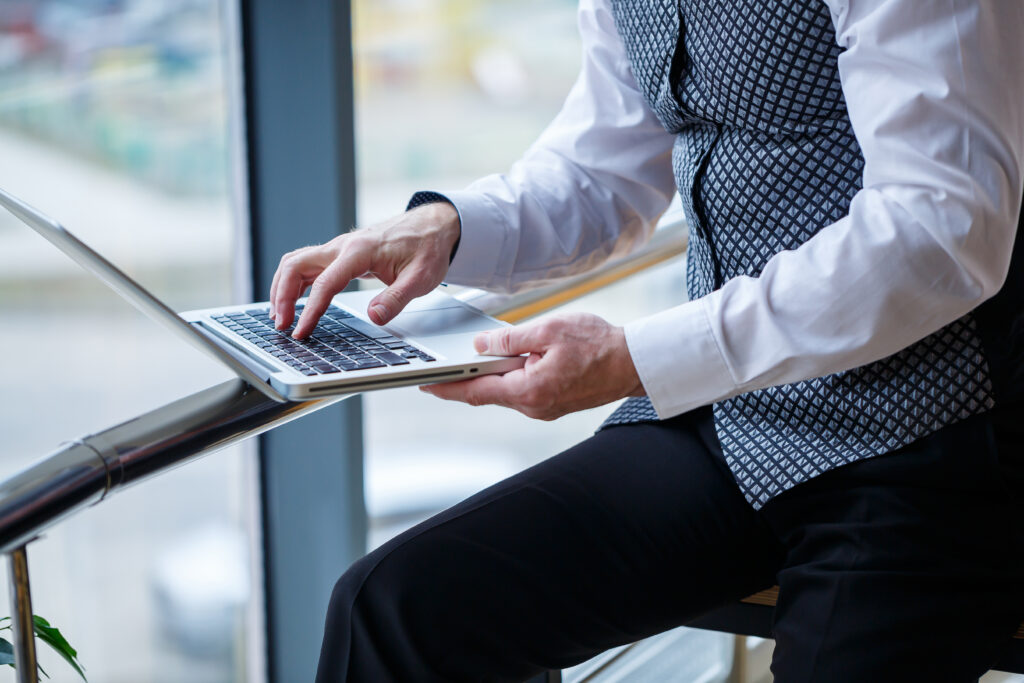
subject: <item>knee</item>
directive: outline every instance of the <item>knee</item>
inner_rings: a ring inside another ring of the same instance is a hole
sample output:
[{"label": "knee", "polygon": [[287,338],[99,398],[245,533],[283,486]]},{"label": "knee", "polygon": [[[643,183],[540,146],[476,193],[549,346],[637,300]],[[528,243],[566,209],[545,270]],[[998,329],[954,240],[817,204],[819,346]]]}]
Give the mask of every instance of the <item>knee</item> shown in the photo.
[{"label": "knee", "polygon": [[328,629],[332,627],[348,632],[355,611],[365,605],[367,601],[360,598],[365,591],[373,589],[368,585],[368,580],[377,562],[372,555],[367,555],[352,564],[346,572],[336,582],[329,601],[327,617]]},{"label": "knee", "polygon": [[424,635],[409,620],[408,611],[418,590],[410,588],[412,567],[385,550],[380,549],[353,564],[336,582],[329,602],[318,681],[374,681],[429,680],[423,672],[430,670],[430,665],[423,660],[424,653],[419,644]]},{"label": "knee", "polygon": [[365,625],[368,620],[357,612],[365,602],[360,599],[367,579],[376,563],[367,555],[356,562],[339,578],[334,587],[328,604],[322,646],[318,666],[317,683],[342,683],[349,681],[372,680],[368,677],[363,677],[358,672],[369,667],[372,671],[373,665],[362,661],[367,653],[375,649],[365,647],[366,638]]}]

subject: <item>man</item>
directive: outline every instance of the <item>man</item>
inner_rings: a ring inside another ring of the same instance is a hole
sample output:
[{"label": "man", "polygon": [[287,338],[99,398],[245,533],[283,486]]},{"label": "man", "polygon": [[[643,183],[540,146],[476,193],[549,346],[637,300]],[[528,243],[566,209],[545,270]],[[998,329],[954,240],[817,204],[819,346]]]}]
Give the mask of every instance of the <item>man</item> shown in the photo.
[{"label": "man", "polygon": [[1018,414],[1024,353],[1022,258],[1013,258],[1024,165],[1024,2],[779,1],[583,0],[579,8],[585,65],[560,115],[508,175],[483,179],[461,193],[419,193],[401,217],[283,257],[271,290],[272,312],[282,330],[293,323],[295,299],[310,286],[310,300],[293,334],[308,335],[333,294],[355,277],[371,273],[389,285],[370,304],[369,316],[382,324],[443,280],[508,291],[584,270],[641,242],[678,189],[690,226],[688,303],[618,329],[595,316],[567,316],[478,337],[483,354],[531,354],[524,369],[426,389],[441,398],[504,405],[544,420],[630,396],[593,438],[442,513],[370,554],[344,574],[331,600],[318,680],[519,680],[680,624],[714,607],[778,582],[773,669],[777,681],[976,680],[1024,616],[1023,437]]}]

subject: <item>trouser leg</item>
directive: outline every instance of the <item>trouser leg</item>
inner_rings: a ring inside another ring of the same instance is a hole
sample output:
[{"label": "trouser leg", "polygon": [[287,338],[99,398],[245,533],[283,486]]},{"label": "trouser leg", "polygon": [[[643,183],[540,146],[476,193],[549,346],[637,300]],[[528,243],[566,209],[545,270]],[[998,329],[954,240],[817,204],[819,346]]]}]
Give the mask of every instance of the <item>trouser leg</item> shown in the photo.
[{"label": "trouser leg", "polygon": [[718,454],[709,411],[701,410],[664,423],[614,427],[459,504],[390,541],[354,565],[339,581],[330,603],[318,675],[319,683],[339,681],[522,680],[542,670],[568,667],[606,649],[674,627],[703,612],[773,584],[782,549],[759,515],[746,504]]},{"label": "trouser leg", "polygon": [[1000,414],[975,417],[947,428],[894,453],[841,468],[779,496],[763,512],[788,548],[784,569],[779,572],[780,594],[774,629],[777,646],[772,668],[777,683],[911,682],[962,683],[975,680],[989,668],[999,648],[1009,640],[1024,615],[1024,512],[1020,499],[1024,477],[1024,443],[1019,420]]}]

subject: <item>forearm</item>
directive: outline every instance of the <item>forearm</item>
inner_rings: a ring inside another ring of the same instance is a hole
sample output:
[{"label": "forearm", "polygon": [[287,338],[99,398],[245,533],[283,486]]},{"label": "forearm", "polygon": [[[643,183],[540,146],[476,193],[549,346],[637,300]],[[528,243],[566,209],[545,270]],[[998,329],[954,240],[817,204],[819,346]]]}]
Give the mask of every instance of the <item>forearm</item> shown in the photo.
[{"label": "forearm", "polygon": [[675,192],[670,159],[673,136],[664,130],[637,90],[611,16],[605,3],[585,0],[580,5],[579,20],[584,46],[582,70],[560,113],[526,154],[505,174],[485,177],[463,191],[445,193],[459,210],[462,226],[461,242],[447,277],[453,283],[506,291],[583,271],[618,253],[626,252],[647,238]]}]

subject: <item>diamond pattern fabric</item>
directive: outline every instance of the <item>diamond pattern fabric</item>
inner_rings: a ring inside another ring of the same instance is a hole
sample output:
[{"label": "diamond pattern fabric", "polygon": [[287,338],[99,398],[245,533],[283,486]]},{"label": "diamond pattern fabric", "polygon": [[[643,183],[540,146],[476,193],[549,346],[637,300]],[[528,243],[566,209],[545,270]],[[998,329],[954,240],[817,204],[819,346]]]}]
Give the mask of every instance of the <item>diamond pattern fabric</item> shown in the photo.
[{"label": "diamond pattern fabric", "polygon": [[[612,0],[613,13],[638,85],[665,128],[677,135],[672,157],[676,180],[691,230],[687,264],[687,295],[698,299],[737,275],[757,276],[773,254],[798,247],[821,229],[843,217],[861,184],[863,158],[849,122],[835,62],[840,52],[825,3],[679,0]],[[726,459],[746,498],[758,508],[783,491],[835,467],[889,451],[993,406],[991,383],[973,317],[969,314],[891,357],[845,372],[745,394],[714,404],[716,428]],[[602,425],[658,420],[646,397],[625,401]]]}]

